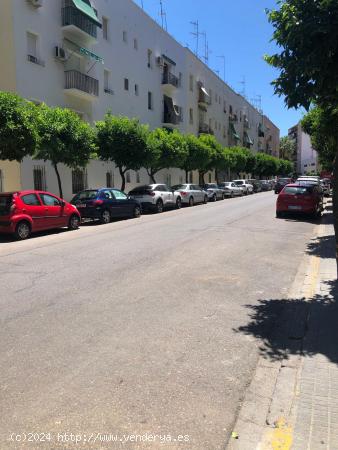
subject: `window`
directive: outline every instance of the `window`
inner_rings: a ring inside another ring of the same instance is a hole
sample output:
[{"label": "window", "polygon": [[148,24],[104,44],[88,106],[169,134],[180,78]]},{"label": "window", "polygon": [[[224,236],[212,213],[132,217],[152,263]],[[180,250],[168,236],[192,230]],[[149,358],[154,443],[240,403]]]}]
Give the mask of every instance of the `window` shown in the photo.
[{"label": "window", "polygon": [[124,88],[127,92],[129,89],[129,79],[125,78],[124,81]]},{"label": "window", "polygon": [[147,64],[148,68],[152,68],[152,50],[148,49],[147,54]]},{"label": "window", "polygon": [[129,170],[126,174],[126,181],[127,183],[131,183],[130,171],[129,173]]},{"label": "window", "polygon": [[108,18],[104,17],[102,17],[102,24],[103,38],[104,40],[108,40],[109,39],[108,30]]},{"label": "window", "polygon": [[40,194],[40,197],[42,201],[43,205],[48,206],[61,206],[60,201],[56,198],[48,194]]},{"label": "window", "polygon": [[21,200],[22,200],[24,204],[31,206],[41,206],[40,202],[37,196],[38,195],[32,194],[28,194],[23,196],[22,195]]},{"label": "window", "polygon": [[138,42],[136,38],[134,38],[133,43],[134,49],[137,50],[138,50]]},{"label": "window", "polygon": [[189,110],[189,123],[192,124],[193,124],[193,110],[191,107]]},{"label": "window", "polygon": [[232,105],[230,105],[229,108],[229,114],[232,115],[233,113]]},{"label": "window", "polygon": [[109,200],[107,199],[111,199],[113,198],[112,194],[110,190],[103,190],[102,192],[101,190],[100,196],[101,198],[105,199]]},{"label": "window", "polygon": [[72,171],[72,190],[73,194],[75,194],[87,188],[87,174],[85,170],[77,169]]},{"label": "window", "polygon": [[113,191],[112,191],[116,200],[126,200],[128,198],[126,194],[121,191],[115,190]]},{"label": "window", "polygon": [[139,94],[139,87],[136,83],[135,85],[135,95],[138,96]]},{"label": "window", "polygon": [[107,171],[109,172],[106,172],[106,187],[110,188],[114,186],[114,184],[113,173],[111,171]]},{"label": "window", "polygon": [[215,101],[217,104],[218,100],[218,96],[216,92],[215,94]]},{"label": "window", "polygon": [[127,32],[125,31],[123,31],[123,40],[126,44],[127,42]]},{"label": "window", "polygon": [[194,78],[192,74],[190,74],[189,79],[189,88],[192,93],[194,89]]},{"label": "window", "polygon": [[140,175],[139,171],[136,171],[136,183],[140,183]]},{"label": "window", "polygon": [[223,112],[226,113],[226,102],[224,99],[223,106]]},{"label": "window", "polygon": [[34,166],[33,170],[33,174],[34,190],[36,190],[45,191],[47,187],[46,186],[46,180],[45,167],[43,166]]},{"label": "window", "polygon": [[111,73],[109,70],[105,69],[104,70],[104,92],[109,94],[113,94],[113,92],[111,88]]},{"label": "window", "polygon": [[148,92],[148,110],[152,110],[153,108],[153,103],[152,92]]},{"label": "window", "polygon": [[212,97],[213,93],[212,89],[209,90],[210,104],[212,104]]},{"label": "window", "polygon": [[0,170],[0,192],[4,192],[4,185],[3,176],[3,172],[4,171]]},{"label": "window", "polygon": [[44,65],[43,60],[42,62],[39,58],[38,45],[38,35],[34,34],[30,32],[27,32],[26,37],[27,35],[27,58],[30,62],[41,65]]}]

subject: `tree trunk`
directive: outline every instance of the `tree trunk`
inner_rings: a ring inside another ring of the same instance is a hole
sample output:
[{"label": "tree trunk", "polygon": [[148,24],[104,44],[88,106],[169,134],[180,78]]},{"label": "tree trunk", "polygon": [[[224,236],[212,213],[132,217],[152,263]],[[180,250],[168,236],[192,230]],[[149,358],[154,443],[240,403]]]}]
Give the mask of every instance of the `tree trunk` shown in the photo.
[{"label": "tree trunk", "polygon": [[337,277],[338,280],[338,153],[337,153],[334,161],[333,178],[333,193],[332,197],[333,205],[333,218],[335,235],[336,251],[336,255]]},{"label": "tree trunk", "polygon": [[119,168],[119,172],[121,176],[122,180],[121,187],[121,191],[124,191],[125,190],[126,182],[125,178],[126,168],[124,171],[120,166]]},{"label": "tree trunk", "polygon": [[199,183],[200,185],[204,185],[205,184],[204,175],[205,177],[205,172],[199,171]]},{"label": "tree trunk", "polygon": [[61,180],[57,165],[56,163],[52,163],[53,166],[56,174],[58,185],[59,191],[59,195],[63,200],[63,193]]},{"label": "tree trunk", "polygon": [[219,173],[217,169],[215,169],[215,179],[218,186],[219,183]]},{"label": "tree trunk", "polygon": [[149,176],[154,184],[156,183],[155,176],[154,176],[157,172],[156,170],[155,173],[152,169],[148,170],[147,168],[147,172]]},{"label": "tree trunk", "polygon": [[185,170],[185,174],[186,176],[185,177],[186,183],[189,183],[189,171],[187,170]]}]

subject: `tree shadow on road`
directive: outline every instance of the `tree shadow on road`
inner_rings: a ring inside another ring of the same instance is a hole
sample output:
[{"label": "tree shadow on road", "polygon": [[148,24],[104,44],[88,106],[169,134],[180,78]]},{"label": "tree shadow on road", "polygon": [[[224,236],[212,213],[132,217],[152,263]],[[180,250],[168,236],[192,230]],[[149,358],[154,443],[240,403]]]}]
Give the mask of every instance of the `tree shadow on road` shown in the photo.
[{"label": "tree shadow on road", "polygon": [[235,332],[253,336],[259,341],[259,349],[262,356],[272,361],[284,359],[288,359],[290,355],[310,355],[321,354],[326,356],[331,361],[338,364],[338,285],[337,281],[328,281],[323,285],[328,288],[323,295],[316,295],[308,300],[303,298],[259,300],[258,305],[245,305],[250,311],[250,322],[246,325],[239,327]]}]

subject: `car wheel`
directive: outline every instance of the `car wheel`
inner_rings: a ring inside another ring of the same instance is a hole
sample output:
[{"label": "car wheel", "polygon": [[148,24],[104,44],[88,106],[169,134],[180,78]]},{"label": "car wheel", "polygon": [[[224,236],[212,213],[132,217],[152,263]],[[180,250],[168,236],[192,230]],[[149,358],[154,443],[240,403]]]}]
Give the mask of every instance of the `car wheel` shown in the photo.
[{"label": "car wheel", "polygon": [[234,192],[232,190],[230,196],[232,199],[234,196]]},{"label": "car wheel", "polygon": [[279,211],[276,211],[276,218],[282,218],[283,217],[283,213]]},{"label": "car wheel", "polygon": [[134,210],[133,211],[133,217],[136,218],[140,218],[141,214],[141,210],[140,206],[135,206]]},{"label": "car wheel", "polygon": [[182,205],[182,202],[180,197],[178,197],[176,201],[176,209],[181,209]]},{"label": "car wheel", "polygon": [[70,218],[69,220],[68,227],[69,230],[75,230],[79,228],[80,224],[80,219],[78,215],[77,214],[73,214]]},{"label": "car wheel", "polygon": [[208,201],[208,196],[205,196],[204,199],[203,203],[206,204]]},{"label": "car wheel", "polygon": [[105,209],[106,210],[103,210],[101,214],[100,221],[102,224],[106,224],[110,223],[111,219],[111,215],[109,210]]},{"label": "car wheel", "polygon": [[217,200],[217,198],[216,194],[215,194],[212,199],[213,202],[216,202]]},{"label": "car wheel", "polygon": [[223,192],[222,196],[222,200],[226,199],[225,198],[225,194]]},{"label": "car wheel", "polygon": [[189,200],[189,207],[190,207],[194,206],[194,201],[193,197],[190,197]]},{"label": "car wheel", "polygon": [[30,224],[26,221],[20,221],[16,226],[14,235],[17,240],[24,240],[29,238],[31,233],[31,228]]},{"label": "car wheel", "polygon": [[163,204],[162,200],[158,200],[156,204],[156,212],[158,213],[162,213],[163,211]]}]

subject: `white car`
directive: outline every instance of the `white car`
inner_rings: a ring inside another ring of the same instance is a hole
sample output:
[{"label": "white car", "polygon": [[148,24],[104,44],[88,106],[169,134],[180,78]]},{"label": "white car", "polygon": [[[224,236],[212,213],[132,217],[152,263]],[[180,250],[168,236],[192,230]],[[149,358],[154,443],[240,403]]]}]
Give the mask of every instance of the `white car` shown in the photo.
[{"label": "white car", "polygon": [[243,190],[244,195],[253,194],[254,189],[252,184],[247,183],[247,181],[242,179],[238,179],[240,180],[233,180],[233,183],[235,183],[235,185],[242,188]]},{"label": "white car", "polygon": [[151,184],[147,185],[138,186],[129,192],[129,196],[137,201],[141,206],[143,210],[150,210],[159,213],[163,212],[164,208],[172,207],[181,208],[182,203],[182,199],[179,193],[174,191],[164,184]]},{"label": "white car", "polygon": [[208,203],[208,196],[204,190],[200,186],[188,183],[186,184],[182,184],[173,186],[172,189],[179,194],[182,202],[182,204],[186,204],[192,206],[197,203]]},{"label": "white car", "polygon": [[243,188],[239,186],[238,186],[233,182],[224,182],[220,183],[219,187],[223,189],[225,195],[231,197],[231,198],[235,196],[243,196],[244,192]]}]

